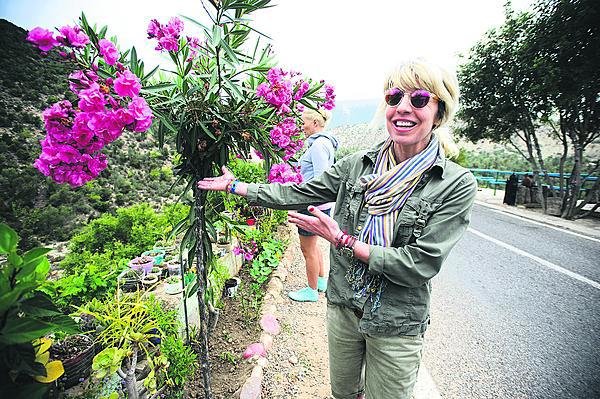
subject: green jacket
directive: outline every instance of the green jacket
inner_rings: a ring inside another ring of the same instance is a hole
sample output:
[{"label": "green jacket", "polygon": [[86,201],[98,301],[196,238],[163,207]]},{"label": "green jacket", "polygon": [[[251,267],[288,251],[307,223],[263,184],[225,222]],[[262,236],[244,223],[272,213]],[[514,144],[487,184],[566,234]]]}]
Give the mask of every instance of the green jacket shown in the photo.
[{"label": "green jacket", "polygon": [[[440,155],[431,169],[426,172],[403,207],[396,222],[393,247],[371,245],[369,260],[369,272],[383,276],[387,282],[381,297],[381,306],[372,312],[370,299],[363,297],[356,299],[345,277],[347,270],[353,259],[338,253],[333,246],[330,253],[330,270],[327,297],[329,303],[363,311],[363,316],[359,324],[361,332],[379,335],[418,335],[425,331],[429,322],[431,279],[439,272],[443,262],[464,233],[469,223],[471,211],[477,189],[476,179],[469,171]],[[250,203],[276,209],[301,209],[313,204],[335,201],[334,217],[341,229],[357,236],[367,219],[367,211],[364,205],[364,189],[359,181],[359,177],[372,173],[380,145],[370,150],[360,151],[342,159],[321,175],[312,180],[298,185],[262,184],[249,184],[247,198]]]}]

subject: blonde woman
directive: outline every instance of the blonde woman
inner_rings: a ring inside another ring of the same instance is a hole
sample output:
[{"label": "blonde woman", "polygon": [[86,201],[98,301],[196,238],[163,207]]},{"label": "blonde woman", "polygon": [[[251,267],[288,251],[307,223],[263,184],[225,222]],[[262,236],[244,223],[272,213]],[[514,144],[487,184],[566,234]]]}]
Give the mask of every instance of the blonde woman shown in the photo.
[{"label": "blonde woman", "polygon": [[[447,158],[456,148],[443,128],[451,119],[458,104],[458,84],[455,76],[427,61],[415,60],[402,64],[386,77],[383,89],[385,124],[389,137],[369,150],[357,152],[337,162],[321,175],[305,183],[295,185],[231,183],[236,179],[225,167],[223,176],[203,180],[197,184],[200,189],[233,191],[248,198],[250,203],[281,209],[307,207],[312,216],[289,212],[289,221],[328,240],[332,245],[327,297],[328,304],[327,317],[331,387],[334,399],[353,399],[365,396],[370,399],[407,399],[411,397],[421,359],[425,332],[430,321],[431,280],[440,270],[446,258],[467,229],[477,189],[476,180],[470,172]],[[335,200],[334,216],[330,218],[313,205]]]},{"label": "blonde woman", "polygon": [[[306,138],[305,143],[305,150],[299,159],[299,164],[304,183],[317,177],[333,165],[338,142],[334,136],[324,130],[331,118],[331,113],[325,109],[318,110],[306,109],[302,115],[303,124],[302,128]],[[307,280],[307,286],[296,291],[289,292],[288,296],[293,300],[303,302],[318,302],[318,291],[324,292],[327,287],[327,269],[323,261],[323,256],[318,246],[318,236],[311,232],[298,227],[298,231],[301,250],[305,259]],[[329,216],[333,203],[324,203],[316,207]],[[307,209],[302,209],[299,213],[310,215]]]}]

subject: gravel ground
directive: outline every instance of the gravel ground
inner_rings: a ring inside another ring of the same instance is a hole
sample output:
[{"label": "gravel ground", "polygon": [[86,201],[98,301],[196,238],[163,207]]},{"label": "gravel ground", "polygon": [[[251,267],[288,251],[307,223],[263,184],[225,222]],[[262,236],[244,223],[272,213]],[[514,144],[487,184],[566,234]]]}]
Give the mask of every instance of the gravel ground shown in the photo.
[{"label": "gravel ground", "polygon": [[[269,364],[265,370],[262,393],[263,397],[272,399],[285,398],[314,398],[325,399],[330,397],[327,340],[325,321],[326,301],[325,295],[321,292],[318,303],[300,303],[292,301],[286,296],[288,292],[301,288],[306,285],[305,263],[300,248],[297,234],[293,231],[290,238],[290,245],[288,249],[291,253],[291,263],[282,266],[287,268],[288,272],[277,308],[277,315],[282,327],[282,332],[274,338],[273,348],[268,353]],[[320,246],[323,252],[325,263],[329,262],[329,244],[324,240],[320,239]]]}]

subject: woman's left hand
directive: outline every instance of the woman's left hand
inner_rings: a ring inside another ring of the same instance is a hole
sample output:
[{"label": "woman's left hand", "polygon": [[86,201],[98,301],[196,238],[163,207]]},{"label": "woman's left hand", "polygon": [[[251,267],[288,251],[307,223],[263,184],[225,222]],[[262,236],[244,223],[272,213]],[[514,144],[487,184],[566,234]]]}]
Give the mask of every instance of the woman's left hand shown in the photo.
[{"label": "woman's left hand", "polygon": [[310,216],[295,212],[288,212],[288,221],[296,225],[302,229],[313,233],[333,243],[340,231],[338,223],[332,218],[314,206],[309,206],[308,209],[314,216]]}]

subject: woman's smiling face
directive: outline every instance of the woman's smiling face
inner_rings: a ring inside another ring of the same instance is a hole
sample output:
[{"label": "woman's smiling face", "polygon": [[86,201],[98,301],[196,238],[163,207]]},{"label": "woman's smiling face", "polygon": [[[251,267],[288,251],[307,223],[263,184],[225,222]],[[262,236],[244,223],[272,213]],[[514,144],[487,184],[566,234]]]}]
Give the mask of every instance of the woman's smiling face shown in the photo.
[{"label": "woman's smiling face", "polygon": [[400,162],[413,156],[425,149],[429,143],[431,134],[438,110],[438,103],[435,99],[431,98],[427,104],[422,108],[417,108],[411,105],[410,95],[407,91],[396,106],[387,105],[386,110],[386,128],[393,142],[397,160]]}]

